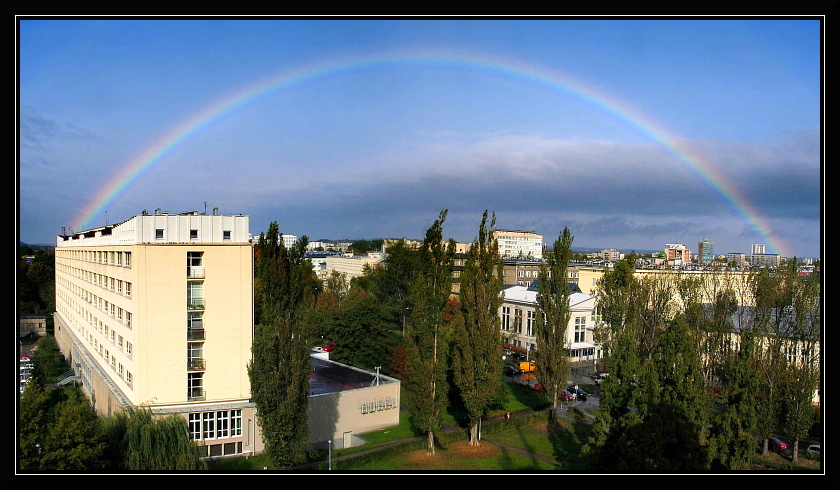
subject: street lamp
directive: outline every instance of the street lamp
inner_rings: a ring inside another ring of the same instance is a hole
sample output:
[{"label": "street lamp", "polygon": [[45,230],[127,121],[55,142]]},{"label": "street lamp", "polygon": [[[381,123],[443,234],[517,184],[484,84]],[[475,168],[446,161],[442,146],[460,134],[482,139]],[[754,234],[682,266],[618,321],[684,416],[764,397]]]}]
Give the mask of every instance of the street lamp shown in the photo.
[{"label": "street lamp", "polygon": [[328,469],[331,470],[331,450],[332,440],[328,440]]}]

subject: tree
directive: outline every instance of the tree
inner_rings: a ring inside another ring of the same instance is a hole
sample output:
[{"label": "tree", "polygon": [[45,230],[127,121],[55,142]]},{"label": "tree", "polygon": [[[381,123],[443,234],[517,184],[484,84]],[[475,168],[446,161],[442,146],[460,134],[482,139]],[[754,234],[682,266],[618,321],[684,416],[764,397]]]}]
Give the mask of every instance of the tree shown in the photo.
[{"label": "tree", "polygon": [[40,377],[33,376],[26,385],[25,392],[20,400],[19,427],[19,463],[21,470],[39,469],[42,450],[47,430],[49,400]]},{"label": "tree", "polygon": [[546,259],[540,266],[538,282],[535,338],[536,342],[535,361],[539,371],[540,383],[552,401],[552,417],[556,417],[559,394],[563,391],[568,375],[569,367],[566,349],[566,330],[571,316],[570,305],[571,292],[567,280],[567,266],[570,259],[573,238],[566,227],[563,232],[554,243],[552,251],[546,255]]},{"label": "tree", "polygon": [[758,391],[759,378],[754,365],[756,344],[752,332],[745,330],[741,336],[740,347],[722,371],[723,375],[722,380],[726,388],[722,393],[722,401],[724,405],[724,411],[713,425],[709,441],[709,459],[713,467],[721,466],[727,469],[746,469],[755,451],[755,440],[753,433],[757,426],[756,395]]},{"label": "tree", "polygon": [[267,235],[261,234],[256,249],[255,273],[259,288],[255,293],[255,303],[259,304],[259,319],[252,348],[252,359],[248,366],[248,374],[267,453],[276,468],[290,468],[305,460],[308,447],[308,383],[311,372],[309,345],[309,319],[314,304],[317,286],[310,261],[304,258],[308,238],[304,236],[288,251],[280,240],[277,223],[272,221]]},{"label": "tree", "polygon": [[55,420],[51,423],[44,439],[44,444],[41,467],[45,469],[68,470],[93,470],[105,468],[105,461],[103,457],[105,450],[105,443],[102,437],[101,424],[92,406],[83,395],[78,394],[58,403],[55,409]]},{"label": "tree", "polygon": [[429,229],[419,253],[418,266],[409,294],[410,314],[405,339],[408,357],[408,381],[406,388],[415,426],[428,436],[428,453],[434,455],[434,435],[440,428],[442,415],[447,406],[448,394],[446,379],[446,356],[448,336],[443,330],[444,325],[443,316],[452,287],[453,271],[454,241],[443,242],[443,225],[448,211],[442,210],[439,217]]},{"label": "tree", "polygon": [[143,406],[135,408],[129,407],[104,420],[103,431],[108,442],[108,458],[115,469],[132,471],[167,470],[181,471],[186,470],[204,470],[208,466],[203,458],[206,454],[204,449],[190,439],[188,424],[183,417],[173,414],[158,417],[154,416],[149,408]]},{"label": "tree", "polygon": [[492,229],[495,225],[495,214],[487,228],[488,212],[484,211],[478,236],[468,251],[464,269],[461,276],[460,297],[463,322],[459,322],[458,328],[454,333],[453,360],[453,376],[468,414],[470,427],[470,446],[478,446],[478,425],[500,388],[502,381],[500,374],[502,367],[499,311],[502,301],[500,294],[503,287],[503,270],[497,242],[492,236]]}]

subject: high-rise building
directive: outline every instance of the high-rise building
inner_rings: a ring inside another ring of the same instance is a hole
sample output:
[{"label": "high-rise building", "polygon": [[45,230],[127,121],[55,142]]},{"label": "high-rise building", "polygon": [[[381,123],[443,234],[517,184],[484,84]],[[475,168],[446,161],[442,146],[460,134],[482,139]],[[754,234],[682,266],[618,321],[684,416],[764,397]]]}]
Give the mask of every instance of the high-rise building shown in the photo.
[{"label": "high-rise building", "polygon": [[751,255],[762,255],[766,253],[766,249],[765,244],[752,244],[751,249]]},{"label": "high-rise building", "polygon": [[204,443],[210,456],[262,452],[262,439],[258,432],[246,366],[250,360],[253,337],[253,253],[247,216],[144,213],[121,223],[57,237],[55,271],[56,300],[55,333],[61,350],[97,411],[105,416],[125,407],[148,406],[154,414],[178,414],[187,420],[192,438]]},{"label": "high-rise building", "polygon": [[703,238],[698,244],[698,262],[702,264],[707,264],[711,263],[714,259],[714,242],[708,238]]},{"label": "high-rise building", "polygon": [[667,260],[674,265],[680,265],[689,263],[691,259],[691,251],[682,244],[666,244],[666,248],[664,250]]}]

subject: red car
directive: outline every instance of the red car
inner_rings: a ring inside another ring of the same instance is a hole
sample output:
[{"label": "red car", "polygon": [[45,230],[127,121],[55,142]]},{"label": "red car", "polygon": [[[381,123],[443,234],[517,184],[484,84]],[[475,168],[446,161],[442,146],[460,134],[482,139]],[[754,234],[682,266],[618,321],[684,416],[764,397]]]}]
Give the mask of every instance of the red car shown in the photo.
[{"label": "red car", "polygon": [[559,397],[562,399],[566,401],[571,401],[575,399],[575,397],[572,393],[568,391],[565,391],[561,393],[560,392]]},{"label": "red car", "polygon": [[786,443],[782,441],[777,437],[770,437],[768,441],[770,448],[780,451],[783,451],[787,449]]},{"label": "red car", "polygon": [[324,352],[328,352],[332,351],[336,347],[334,344],[330,343],[323,346],[322,349]]}]

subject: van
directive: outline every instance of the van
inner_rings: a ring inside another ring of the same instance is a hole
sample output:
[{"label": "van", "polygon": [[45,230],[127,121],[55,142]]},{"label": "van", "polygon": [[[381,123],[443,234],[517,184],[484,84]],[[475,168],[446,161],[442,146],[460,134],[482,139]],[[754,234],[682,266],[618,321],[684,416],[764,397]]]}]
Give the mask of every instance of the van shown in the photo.
[{"label": "van", "polygon": [[525,362],[519,362],[518,365],[519,370],[523,373],[533,372],[535,369],[535,365],[533,361],[527,361]]}]

